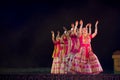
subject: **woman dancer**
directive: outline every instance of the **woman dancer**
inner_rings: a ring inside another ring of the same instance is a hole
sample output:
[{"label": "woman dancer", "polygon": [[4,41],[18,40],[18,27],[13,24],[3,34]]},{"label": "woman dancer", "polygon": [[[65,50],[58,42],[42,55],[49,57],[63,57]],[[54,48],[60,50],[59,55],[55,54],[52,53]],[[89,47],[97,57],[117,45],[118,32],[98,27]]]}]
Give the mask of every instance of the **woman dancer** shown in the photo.
[{"label": "woman dancer", "polygon": [[67,56],[70,52],[70,46],[69,48],[70,44],[70,39],[69,34],[66,28],[64,27],[63,26],[64,31],[63,35],[61,37],[62,43],[63,41],[63,45],[62,48],[63,46],[61,53],[61,62],[62,60],[60,70],[60,74],[67,74],[67,61],[66,60]]},{"label": "woman dancer", "polygon": [[70,71],[71,65],[71,63],[74,56],[78,51],[78,41],[79,41],[77,37],[77,31],[78,21],[75,22],[75,27],[73,23],[71,26],[72,28],[71,27],[71,31],[69,35],[70,37],[71,46],[70,47],[70,53],[68,55],[67,60],[68,64],[67,65],[68,73],[72,71]]},{"label": "woman dancer", "polygon": [[60,55],[61,51],[60,42],[61,44],[60,32],[58,30],[57,35],[55,40],[55,36],[54,33],[55,32],[51,31],[52,35],[52,40],[54,45],[54,49],[52,57],[53,59],[51,71],[51,74],[60,74],[60,71],[61,59]]},{"label": "woman dancer", "polygon": [[80,25],[81,25],[79,29],[79,31],[80,35],[79,33],[80,48],[79,52],[76,54],[72,62],[72,65],[71,70],[77,72],[77,73],[88,74],[97,74],[103,71],[103,70],[99,61],[97,57],[92,50],[91,43],[91,39],[95,37],[97,34],[97,29],[98,21],[96,21],[95,27],[95,31],[92,35],[91,33],[90,29],[91,31],[91,26],[89,23],[89,32],[88,34],[87,27],[83,28],[82,29],[83,23],[84,22],[80,21]]}]

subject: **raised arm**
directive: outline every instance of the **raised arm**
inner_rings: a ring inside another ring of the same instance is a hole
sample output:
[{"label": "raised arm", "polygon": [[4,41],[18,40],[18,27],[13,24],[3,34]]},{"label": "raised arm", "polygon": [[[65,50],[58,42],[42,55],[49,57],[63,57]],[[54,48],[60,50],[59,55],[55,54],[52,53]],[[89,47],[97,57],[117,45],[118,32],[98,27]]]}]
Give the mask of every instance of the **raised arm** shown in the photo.
[{"label": "raised arm", "polygon": [[55,42],[55,38],[54,31],[51,31],[52,37],[52,41]]},{"label": "raised arm", "polygon": [[60,33],[61,32],[57,31],[57,37],[60,37]]},{"label": "raised arm", "polygon": [[65,35],[67,32],[67,31],[66,27],[63,27],[64,33]]},{"label": "raised arm", "polygon": [[61,36],[61,40],[64,36],[65,34],[66,36],[67,30],[64,26],[63,28],[64,32]]},{"label": "raised arm", "polygon": [[91,23],[89,23],[86,25],[86,29],[88,30],[89,36],[91,33]]},{"label": "raised arm", "polygon": [[65,26],[64,28],[63,26],[64,33],[62,34],[66,34],[64,35],[68,36],[68,31]]},{"label": "raised arm", "polygon": [[63,26],[63,30],[66,31],[67,31],[66,27]]},{"label": "raised arm", "polygon": [[71,23],[71,32],[74,28],[74,23]]},{"label": "raised arm", "polygon": [[74,33],[77,34],[77,31],[78,21],[75,22]]},{"label": "raised arm", "polygon": [[92,33],[92,38],[93,38],[97,35],[98,29],[98,23],[100,22],[96,21],[95,28],[95,30],[93,34]]},{"label": "raised arm", "polygon": [[84,21],[80,20],[80,23],[79,32],[80,37],[82,33],[83,22]]},{"label": "raised arm", "polygon": [[76,31],[78,24],[78,19],[75,23],[75,28],[74,28]]}]

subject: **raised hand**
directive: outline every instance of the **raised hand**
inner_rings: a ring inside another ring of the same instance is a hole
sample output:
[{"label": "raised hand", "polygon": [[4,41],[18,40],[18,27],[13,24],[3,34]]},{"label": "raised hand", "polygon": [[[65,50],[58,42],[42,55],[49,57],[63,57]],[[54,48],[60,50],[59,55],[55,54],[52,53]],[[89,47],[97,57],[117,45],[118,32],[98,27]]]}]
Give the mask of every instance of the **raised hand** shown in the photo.
[{"label": "raised hand", "polygon": [[91,25],[93,24],[89,23],[89,27],[93,26]]},{"label": "raised hand", "polygon": [[73,24],[72,22],[71,27],[74,28],[74,23]]},{"label": "raised hand", "polygon": [[78,22],[79,24],[78,19],[75,23],[76,26],[78,26]]},{"label": "raised hand", "polygon": [[89,26],[89,22],[87,25],[86,23],[86,28],[90,27]]},{"label": "raised hand", "polygon": [[99,22],[98,19],[95,24],[95,26],[97,26]]},{"label": "raised hand", "polygon": [[98,31],[97,26],[99,22],[98,23],[98,19],[95,24],[95,30],[93,34],[92,33],[92,38],[94,38],[97,34]]},{"label": "raised hand", "polygon": [[54,39],[55,35],[54,37],[54,31],[51,31],[52,35],[52,40],[54,43],[55,40]]},{"label": "raised hand", "polygon": [[62,28],[66,31],[68,30],[64,27]]},{"label": "raised hand", "polygon": [[81,19],[79,23],[81,26],[83,23],[83,21]]},{"label": "raised hand", "polygon": [[54,34],[54,31],[51,31],[52,34]]}]

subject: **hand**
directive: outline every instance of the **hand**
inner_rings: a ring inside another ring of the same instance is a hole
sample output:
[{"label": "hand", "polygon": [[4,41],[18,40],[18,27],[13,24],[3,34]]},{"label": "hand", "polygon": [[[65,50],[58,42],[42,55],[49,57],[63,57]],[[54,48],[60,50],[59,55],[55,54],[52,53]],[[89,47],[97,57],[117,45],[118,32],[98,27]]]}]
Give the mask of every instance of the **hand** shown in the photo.
[{"label": "hand", "polygon": [[62,28],[66,31],[68,30],[64,27]]},{"label": "hand", "polygon": [[51,31],[52,35],[52,38],[54,38],[54,31]]},{"label": "hand", "polygon": [[86,26],[87,29],[89,25],[89,22]]},{"label": "hand", "polygon": [[89,27],[93,26],[91,25],[93,24],[89,23]]},{"label": "hand", "polygon": [[71,27],[74,28],[74,23],[73,24],[72,22]]},{"label": "hand", "polygon": [[97,19],[95,26],[97,26],[99,22],[98,21]]},{"label": "hand", "polygon": [[81,19],[79,23],[81,24],[79,25],[83,24],[83,22]]},{"label": "hand", "polygon": [[75,23],[76,26],[78,26],[78,19]]},{"label": "hand", "polygon": [[54,34],[54,31],[51,31],[52,34]]}]

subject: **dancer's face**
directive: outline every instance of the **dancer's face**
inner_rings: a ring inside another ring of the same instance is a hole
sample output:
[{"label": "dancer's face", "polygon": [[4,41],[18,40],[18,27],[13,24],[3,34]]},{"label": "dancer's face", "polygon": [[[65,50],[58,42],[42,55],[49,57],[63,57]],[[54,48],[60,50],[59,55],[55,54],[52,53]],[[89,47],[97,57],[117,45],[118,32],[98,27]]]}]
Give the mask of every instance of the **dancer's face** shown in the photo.
[{"label": "dancer's face", "polygon": [[87,29],[85,28],[83,28],[82,31],[83,34],[86,34],[87,33]]},{"label": "dancer's face", "polygon": [[74,28],[74,24],[72,22],[71,27]]}]

